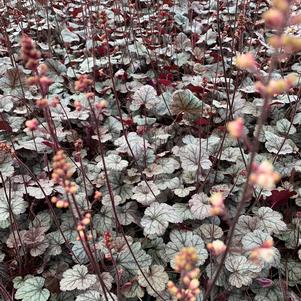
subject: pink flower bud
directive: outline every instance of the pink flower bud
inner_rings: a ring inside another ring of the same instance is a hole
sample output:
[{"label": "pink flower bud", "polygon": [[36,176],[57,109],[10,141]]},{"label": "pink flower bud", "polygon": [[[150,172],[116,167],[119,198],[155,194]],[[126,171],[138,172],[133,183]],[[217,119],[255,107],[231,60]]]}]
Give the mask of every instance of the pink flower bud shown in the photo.
[{"label": "pink flower bud", "polygon": [[257,64],[255,59],[252,53],[250,51],[249,53],[238,55],[236,58],[236,66],[241,69],[251,71],[256,71],[257,69]]},{"label": "pink flower bud", "polygon": [[37,129],[39,123],[37,119],[33,119],[31,120],[27,120],[25,123],[26,127],[31,131],[33,131]]},{"label": "pink flower bud", "polygon": [[227,123],[227,129],[231,137],[232,136],[234,138],[241,138],[244,133],[244,122],[243,118],[240,117],[235,120]]}]

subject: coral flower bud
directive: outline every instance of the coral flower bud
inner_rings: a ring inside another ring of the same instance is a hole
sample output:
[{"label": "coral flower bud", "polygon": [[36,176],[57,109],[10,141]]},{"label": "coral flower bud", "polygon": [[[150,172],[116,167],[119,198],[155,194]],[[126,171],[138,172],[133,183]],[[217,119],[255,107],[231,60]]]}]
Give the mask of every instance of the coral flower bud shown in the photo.
[{"label": "coral flower bud", "polygon": [[294,25],[301,24],[301,14],[297,14],[299,15],[292,16],[289,21],[289,25]]},{"label": "coral flower bud", "polygon": [[59,209],[64,207],[64,201],[62,200],[58,200],[56,203],[56,207],[59,208]]},{"label": "coral flower bud", "polygon": [[286,12],[288,10],[289,6],[289,2],[286,0],[273,0],[273,6],[277,9],[283,12]]},{"label": "coral flower bud", "polygon": [[81,222],[83,225],[86,225],[90,224],[91,221],[90,218],[83,218]]},{"label": "coral flower bud", "polygon": [[192,279],[189,285],[189,289],[193,290],[198,288],[199,286],[199,281],[196,279]]},{"label": "coral flower bud", "polygon": [[278,29],[282,27],[285,21],[284,15],[283,14],[280,10],[273,8],[271,8],[263,14],[263,19],[268,27],[276,29]]},{"label": "coral flower bud", "polygon": [[243,118],[240,117],[235,120],[227,123],[227,129],[231,137],[232,136],[234,138],[241,138],[244,133],[244,122]]},{"label": "coral flower bud", "polygon": [[220,192],[216,192],[215,194],[214,192],[210,198],[210,202],[213,206],[218,207],[223,207],[224,205],[224,201],[223,194]]},{"label": "coral flower bud", "polygon": [[42,75],[46,75],[47,71],[48,71],[48,69],[47,65],[43,63],[44,64],[40,64],[39,69],[39,70],[41,74]]},{"label": "coral flower bud", "polygon": [[27,128],[31,131],[33,131],[37,129],[38,124],[39,124],[37,119],[33,119],[31,120],[27,120],[25,124]]},{"label": "coral flower bud", "polygon": [[53,196],[51,199],[51,201],[54,205],[58,200],[57,197]]},{"label": "coral flower bud", "polygon": [[216,240],[211,243],[208,243],[207,246],[208,250],[210,250],[213,254],[217,256],[225,252],[226,248],[226,245],[220,240]]},{"label": "coral flower bud", "polygon": [[46,108],[48,105],[48,100],[44,98],[45,99],[40,99],[36,101],[36,103],[37,107],[42,108]]},{"label": "coral flower bud", "polygon": [[236,58],[236,66],[241,69],[250,71],[254,71],[257,70],[257,64],[255,59],[252,53],[250,51],[249,53],[238,55]]},{"label": "coral flower bud", "polygon": [[272,163],[266,160],[259,165],[254,164],[253,169],[253,170],[250,176],[250,182],[259,186],[266,189],[271,189],[274,187],[275,183],[279,181],[280,179],[280,174],[276,172],[274,172]]},{"label": "coral flower bud", "polygon": [[107,108],[108,106],[108,102],[106,100],[102,100],[98,103],[96,103],[96,108],[101,110]]}]

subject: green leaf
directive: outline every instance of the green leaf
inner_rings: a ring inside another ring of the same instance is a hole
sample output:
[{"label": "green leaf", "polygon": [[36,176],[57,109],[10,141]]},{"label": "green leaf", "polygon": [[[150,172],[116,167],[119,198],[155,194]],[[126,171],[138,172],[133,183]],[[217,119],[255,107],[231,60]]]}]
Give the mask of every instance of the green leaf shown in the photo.
[{"label": "green leaf", "polygon": [[14,168],[13,163],[14,163],[12,158],[10,155],[4,154],[1,151],[0,153],[0,168],[4,181],[9,177],[11,177],[12,176],[14,172]]},{"label": "green leaf", "polygon": [[222,238],[223,234],[223,232],[222,228],[214,224],[203,224],[197,229],[197,233],[200,234],[205,243],[208,243],[214,240]]},{"label": "green leaf", "polygon": [[84,292],[84,293],[77,296],[75,300],[76,301],[102,301],[102,300],[101,296],[99,292],[92,290],[88,290],[90,291]]},{"label": "green leaf", "polygon": [[144,292],[143,288],[139,285],[138,281],[134,279],[133,281],[129,282],[128,286],[125,286],[125,288],[123,288],[123,293],[126,298],[137,298],[135,297],[141,298],[144,296]]},{"label": "green leaf", "polygon": [[85,292],[84,293],[79,295],[76,297],[76,301],[101,301],[103,300],[99,292],[98,292],[94,290],[90,290]]},{"label": "green leaf", "polygon": [[254,283],[251,288],[252,290],[256,295],[254,298],[254,301],[283,301],[283,292],[281,288],[281,284],[277,281],[274,281],[274,282],[272,286],[267,288],[263,288],[258,284]]},{"label": "green leaf", "polygon": [[271,132],[267,131],[263,134],[265,134],[266,141],[265,146],[268,151],[275,154],[279,153],[279,155],[285,155],[297,152],[298,148],[292,140],[281,137]]},{"label": "green leaf", "polygon": [[62,37],[64,42],[66,43],[79,42],[80,40],[78,35],[72,32],[67,29],[63,29],[61,32]]},{"label": "green leaf", "polygon": [[114,141],[114,146],[118,146],[117,151],[120,152],[127,152],[129,156],[132,156],[132,151],[134,155],[134,156],[138,158],[144,155],[144,148],[148,148],[150,146],[147,140],[144,139],[135,132],[131,132],[127,134],[127,141],[124,135]]},{"label": "green leaf", "polygon": [[292,126],[290,121],[286,119],[280,119],[282,120],[278,120],[276,124],[277,130],[282,134],[287,134],[291,135],[296,133],[296,129],[293,125]]},{"label": "green leaf", "polygon": [[45,280],[44,278],[40,277],[33,277],[24,281],[21,286],[17,289],[15,296],[16,299],[19,299],[25,301],[46,301],[50,297],[50,293],[48,289],[44,288],[43,288]]},{"label": "green leaf", "polygon": [[69,269],[64,272],[62,280],[60,282],[60,289],[63,291],[70,291],[75,289],[84,290],[88,288],[96,282],[96,275],[94,275],[88,274],[88,270],[86,266],[82,265],[76,265],[71,269]]}]

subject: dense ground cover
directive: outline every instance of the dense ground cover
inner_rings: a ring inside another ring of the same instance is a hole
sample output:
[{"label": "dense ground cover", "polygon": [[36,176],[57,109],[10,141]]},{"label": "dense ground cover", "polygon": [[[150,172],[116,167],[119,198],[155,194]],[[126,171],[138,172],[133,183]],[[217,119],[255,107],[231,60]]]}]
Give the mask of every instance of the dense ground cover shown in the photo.
[{"label": "dense ground cover", "polygon": [[301,116],[299,75],[301,71],[300,2],[281,0],[269,1],[229,0],[189,1],[155,0],[117,1],[87,0],[3,0],[0,7],[0,182],[0,300],[44,301],[170,300],[295,301],[301,298],[301,197],[300,176]]}]

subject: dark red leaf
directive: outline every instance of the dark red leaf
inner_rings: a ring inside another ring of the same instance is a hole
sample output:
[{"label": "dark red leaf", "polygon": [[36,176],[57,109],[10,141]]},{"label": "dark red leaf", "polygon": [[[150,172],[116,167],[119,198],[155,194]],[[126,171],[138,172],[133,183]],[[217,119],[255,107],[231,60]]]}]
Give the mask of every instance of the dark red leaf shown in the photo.
[{"label": "dark red leaf", "polygon": [[273,190],[272,193],[272,195],[267,198],[267,201],[272,208],[274,207],[278,207],[284,205],[288,203],[290,198],[296,195],[296,192],[294,191],[284,190],[278,191],[280,190]]}]

